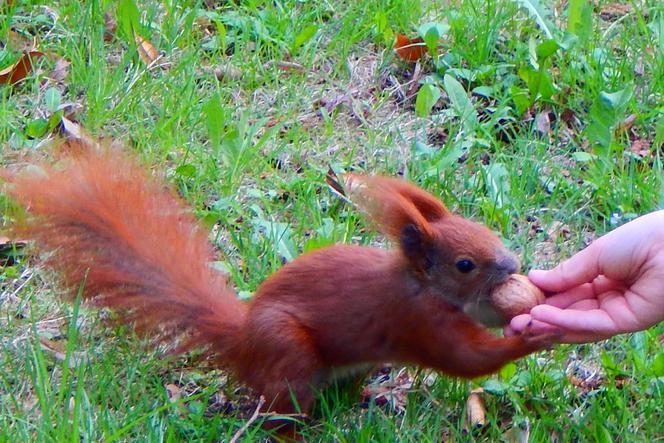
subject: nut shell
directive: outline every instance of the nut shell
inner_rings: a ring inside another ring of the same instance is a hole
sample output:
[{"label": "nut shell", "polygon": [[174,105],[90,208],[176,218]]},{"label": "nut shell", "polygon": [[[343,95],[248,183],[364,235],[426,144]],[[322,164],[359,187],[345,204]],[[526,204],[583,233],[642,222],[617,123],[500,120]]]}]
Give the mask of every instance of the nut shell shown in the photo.
[{"label": "nut shell", "polygon": [[529,312],[532,307],[542,303],[545,299],[544,293],[529,280],[526,276],[519,274],[511,274],[506,282],[494,288],[491,294],[491,302],[499,313],[507,320],[509,320],[517,315]]}]

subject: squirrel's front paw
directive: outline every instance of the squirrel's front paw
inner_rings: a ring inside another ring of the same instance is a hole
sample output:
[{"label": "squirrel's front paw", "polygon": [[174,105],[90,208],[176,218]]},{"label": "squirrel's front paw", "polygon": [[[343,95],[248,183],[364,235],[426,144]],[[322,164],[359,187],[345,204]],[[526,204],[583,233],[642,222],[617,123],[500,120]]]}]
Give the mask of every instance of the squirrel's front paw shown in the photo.
[{"label": "squirrel's front paw", "polygon": [[559,330],[554,330],[543,332],[534,332],[531,327],[531,324],[528,324],[521,334],[522,337],[525,343],[535,349],[548,349],[560,342],[564,334]]}]

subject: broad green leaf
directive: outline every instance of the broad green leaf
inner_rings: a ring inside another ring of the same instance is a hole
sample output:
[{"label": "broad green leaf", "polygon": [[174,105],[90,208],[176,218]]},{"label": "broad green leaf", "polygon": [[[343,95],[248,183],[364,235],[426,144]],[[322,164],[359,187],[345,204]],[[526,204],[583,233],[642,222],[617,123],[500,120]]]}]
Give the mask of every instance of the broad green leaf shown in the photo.
[{"label": "broad green leaf", "polygon": [[225,125],[225,118],[224,111],[221,105],[221,99],[219,94],[214,94],[203,106],[203,115],[204,113],[209,138],[212,145],[217,148],[221,145],[222,137]]},{"label": "broad green leaf", "polygon": [[140,13],[136,3],[132,0],[120,0],[117,9],[117,20],[119,29],[121,29],[125,37],[125,39],[133,45],[134,43],[134,33],[139,30],[140,20]]},{"label": "broad green leaf", "polygon": [[493,378],[485,381],[482,385],[483,388],[487,393],[500,396],[505,394],[509,388],[508,384],[502,381]]},{"label": "broad green leaf", "polygon": [[593,154],[582,151],[578,151],[571,154],[572,158],[576,161],[582,163],[591,161],[597,158],[597,156]]},{"label": "broad green leaf", "polygon": [[318,25],[312,25],[307,27],[306,27],[296,36],[292,46],[292,52],[293,52],[315,36],[319,28]]},{"label": "broad green leaf", "polygon": [[633,88],[630,86],[613,93],[601,91],[591,107],[589,114],[589,123],[586,129],[586,134],[590,140],[606,148],[610,146],[612,140],[614,127],[618,123],[620,115],[631,98],[633,93]]},{"label": "broad green leaf", "polygon": [[514,0],[528,11],[531,16],[536,22],[540,28],[545,34],[548,39],[553,39],[558,30],[553,23],[549,20],[550,12],[537,0]]},{"label": "broad green leaf", "polygon": [[485,188],[488,195],[491,200],[498,208],[502,208],[505,204],[509,203],[509,193],[510,187],[509,178],[509,174],[504,164],[496,162],[484,167],[485,181]]},{"label": "broad green leaf", "polygon": [[536,51],[537,59],[540,63],[554,54],[559,48],[558,44],[555,40],[546,40],[537,46]]},{"label": "broad green leaf", "polygon": [[48,120],[40,118],[40,119],[31,120],[26,126],[25,131],[26,136],[33,138],[39,138],[46,134],[48,127]]},{"label": "broad green leaf", "polygon": [[287,261],[289,262],[296,258],[298,254],[298,251],[291,239],[291,228],[289,224],[262,219],[255,219],[254,224],[262,234],[266,238],[272,242],[281,256]]},{"label": "broad green leaf", "polygon": [[57,112],[59,107],[61,103],[61,94],[56,88],[52,87],[45,92],[44,96],[44,100],[47,110],[51,113]]},{"label": "broad green leaf", "polygon": [[429,115],[433,107],[440,97],[441,96],[441,92],[439,88],[431,84],[427,83],[427,84],[422,85],[417,94],[416,100],[415,107],[416,114],[420,117],[425,117]]},{"label": "broad green leaf", "polygon": [[441,150],[442,154],[436,163],[436,167],[440,170],[445,170],[457,163],[459,159],[464,153],[464,147],[462,143],[454,143],[452,146],[446,147]]},{"label": "broad green leaf", "polygon": [[613,443],[613,438],[610,431],[599,421],[595,423],[595,442],[600,443]]},{"label": "broad green leaf", "polygon": [[585,43],[592,33],[593,20],[592,17],[592,7],[588,0],[569,0],[568,13],[567,31],[577,36],[581,43]]},{"label": "broad green leaf", "polygon": [[659,117],[659,119],[656,125],[654,146],[661,146],[664,142],[664,115]]},{"label": "broad green leaf", "polygon": [[664,377],[664,352],[660,352],[653,360],[650,368],[653,375],[657,377]]},{"label": "broad green leaf", "polygon": [[530,100],[528,90],[522,88],[516,85],[512,85],[510,90],[510,94],[515,106],[518,113],[522,114],[529,108],[530,104]]},{"label": "broad green leaf", "polygon": [[189,178],[195,176],[196,172],[196,168],[194,165],[190,164],[184,164],[177,167],[175,173],[183,177],[187,177]]},{"label": "broad green leaf", "polygon": [[516,365],[512,362],[511,362],[507,364],[499,371],[499,375],[502,380],[510,380],[517,373],[518,369]]},{"label": "broad green leaf", "polygon": [[557,91],[555,86],[548,71],[544,70],[536,70],[528,66],[521,68],[518,72],[519,76],[525,81],[528,86],[528,89],[530,93],[530,104],[534,103],[537,98],[540,97],[546,100],[552,97]]},{"label": "broad green leaf", "polygon": [[453,107],[459,117],[461,118],[465,128],[469,132],[474,132],[477,128],[479,126],[478,115],[469,97],[461,84],[453,77],[446,74],[444,77],[444,86]]},{"label": "broad green leaf", "polygon": [[431,22],[420,26],[418,29],[418,33],[424,41],[428,49],[431,54],[436,54],[437,50],[438,41],[449,31],[449,26],[445,23],[441,23]]},{"label": "broad green leaf", "polygon": [[622,109],[626,105],[633,95],[633,91],[631,87],[627,87],[614,93],[600,92],[600,97],[601,101],[610,107],[614,110],[618,110]]},{"label": "broad green leaf", "polygon": [[448,33],[450,28],[447,23],[430,22],[422,25],[418,28],[418,33],[422,39],[426,40],[427,35],[434,36],[439,39]]}]

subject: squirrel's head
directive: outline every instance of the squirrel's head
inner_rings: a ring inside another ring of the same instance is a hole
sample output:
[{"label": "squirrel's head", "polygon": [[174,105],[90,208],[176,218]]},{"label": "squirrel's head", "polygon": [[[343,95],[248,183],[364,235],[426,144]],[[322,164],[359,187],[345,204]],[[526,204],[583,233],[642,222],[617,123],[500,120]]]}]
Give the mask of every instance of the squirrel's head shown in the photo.
[{"label": "squirrel's head", "polygon": [[520,264],[515,255],[508,250],[497,236],[484,226],[453,214],[434,196],[405,181],[391,178],[350,175],[346,181],[350,198],[369,214],[383,232],[397,242],[414,276],[418,281],[424,293],[443,298],[475,319],[488,326],[499,326],[505,322],[490,301],[491,290],[508,279],[509,275],[519,271]]},{"label": "squirrel's head", "polygon": [[500,326],[505,322],[490,302],[490,293],[494,287],[506,281],[510,275],[519,271],[520,265],[518,258],[505,247],[500,239],[488,229],[482,225],[452,214],[449,214],[440,219],[429,223],[430,230],[422,231],[416,224],[408,224],[403,227],[399,239],[400,248],[412,267],[415,276],[425,291],[435,296],[439,296],[458,307],[475,319],[488,326]]}]

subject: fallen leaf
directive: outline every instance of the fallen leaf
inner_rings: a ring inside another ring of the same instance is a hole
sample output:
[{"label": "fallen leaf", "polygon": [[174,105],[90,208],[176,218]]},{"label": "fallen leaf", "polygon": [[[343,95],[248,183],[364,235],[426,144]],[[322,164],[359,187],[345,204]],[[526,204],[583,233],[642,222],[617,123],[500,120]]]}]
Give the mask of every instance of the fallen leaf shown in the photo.
[{"label": "fallen leaf", "polygon": [[397,33],[394,45],[394,48],[398,56],[403,60],[411,62],[415,62],[422,58],[427,51],[427,49],[422,38],[409,39],[408,37],[401,33]]},{"label": "fallen leaf", "polygon": [[12,240],[9,238],[4,236],[0,236],[0,266],[13,266],[16,262],[16,258],[20,257],[22,254],[21,250],[27,245],[27,242],[23,240]]},{"label": "fallen leaf", "polygon": [[69,74],[69,67],[72,63],[61,57],[56,60],[54,68],[50,74],[50,78],[59,83],[62,83]]},{"label": "fallen leaf", "polygon": [[305,72],[304,66],[294,62],[282,61],[278,61],[270,60],[264,64],[264,68],[268,69],[274,66],[278,69],[285,72],[296,72],[301,73]]},{"label": "fallen leaf", "polygon": [[636,114],[630,114],[630,115],[626,117],[623,121],[619,123],[618,128],[617,128],[619,132],[626,132],[630,130],[633,126],[637,118]]},{"label": "fallen leaf", "polygon": [[180,398],[182,394],[182,392],[181,388],[174,384],[166,384],[165,388],[167,392],[169,400],[173,403],[178,401]]},{"label": "fallen leaf", "polygon": [[544,111],[539,113],[535,117],[535,125],[538,132],[543,135],[550,135],[551,127],[549,117],[549,111]]},{"label": "fallen leaf", "polygon": [[25,240],[12,240],[8,237],[4,236],[0,236],[0,251],[3,251],[8,249],[15,248],[19,249],[25,247],[27,243]]},{"label": "fallen leaf", "polygon": [[412,76],[410,80],[410,85],[408,89],[406,94],[406,98],[410,98],[415,97],[419,89],[423,85],[419,82],[423,76],[423,71],[420,63],[416,63],[414,71]]},{"label": "fallen leaf", "polygon": [[103,36],[104,41],[109,42],[114,39],[117,28],[117,22],[114,16],[109,12],[104,13],[104,38]]},{"label": "fallen leaf", "polygon": [[630,148],[631,152],[641,158],[646,158],[652,156],[651,149],[651,142],[647,139],[635,139],[632,143]]},{"label": "fallen leaf", "polygon": [[148,66],[153,65],[160,57],[159,53],[156,49],[150,42],[139,35],[135,33],[135,40],[137,47],[138,54],[142,61]]},{"label": "fallen leaf", "polygon": [[644,58],[640,57],[634,67],[634,73],[638,76],[643,76],[645,73],[645,67]]},{"label": "fallen leaf", "polygon": [[44,56],[45,54],[39,51],[30,51],[28,52],[24,52],[20,58],[12,65],[7,67],[0,71],[0,84],[8,84],[13,85],[22,80],[34,69],[33,60]]},{"label": "fallen leaf", "polygon": [[[48,352],[58,361],[65,362],[67,355],[66,342],[62,341],[50,340],[41,336],[40,341],[41,347]],[[82,364],[86,364],[89,359],[88,353],[83,351],[74,351],[69,355],[68,366],[71,370]]]},{"label": "fallen leaf", "polygon": [[364,387],[361,395],[363,403],[367,403],[372,400],[376,405],[383,406],[388,405],[397,411],[403,412],[406,410],[408,395],[413,385],[413,378],[406,369],[402,369],[393,379],[390,377],[383,377],[377,383],[370,385]]},{"label": "fallen leaf", "polygon": [[606,383],[606,376],[602,367],[593,362],[576,359],[573,355],[569,360],[566,370],[567,379],[571,384],[583,392],[587,392],[598,389]]},{"label": "fallen leaf", "polygon": [[560,119],[569,125],[573,124],[575,122],[576,118],[575,112],[571,109],[570,108],[566,108],[560,115]]},{"label": "fallen leaf", "polygon": [[80,142],[85,146],[92,146],[96,145],[96,141],[86,132],[82,126],[75,122],[63,116],[59,122],[58,127],[60,134],[69,140],[74,140]]},{"label": "fallen leaf", "polygon": [[486,410],[483,398],[482,399],[483,389],[479,388],[471,391],[466,402],[466,427],[471,430],[483,428],[486,424]]},{"label": "fallen leaf", "polygon": [[560,237],[565,239],[570,236],[570,231],[569,226],[560,221],[556,220],[551,223],[551,224],[547,230],[547,239],[554,240]]},{"label": "fallen leaf", "polygon": [[228,80],[229,81],[236,81],[241,80],[242,76],[242,71],[236,67],[232,65],[228,64],[221,64],[214,69],[214,74],[216,78],[220,81]]},{"label": "fallen leaf", "polygon": [[[501,441],[503,441],[506,443],[529,443],[530,427],[531,429],[530,422],[526,419],[520,424],[517,423],[513,424],[512,428],[507,431],[503,433]],[[553,442],[557,441],[555,438],[551,438],[547,441],[551,441]]]},{"label": "fallen leaf", "polygon": [[29,34],[27,35],[11,30],[10,30],[8,34],[8,41],[9,45],[14,51],[19,52],[27,52],[34,51],[37,46],[37,40],[35,36],[28,37]]}]

